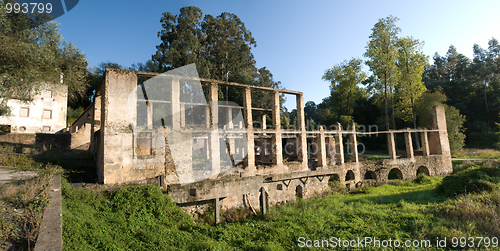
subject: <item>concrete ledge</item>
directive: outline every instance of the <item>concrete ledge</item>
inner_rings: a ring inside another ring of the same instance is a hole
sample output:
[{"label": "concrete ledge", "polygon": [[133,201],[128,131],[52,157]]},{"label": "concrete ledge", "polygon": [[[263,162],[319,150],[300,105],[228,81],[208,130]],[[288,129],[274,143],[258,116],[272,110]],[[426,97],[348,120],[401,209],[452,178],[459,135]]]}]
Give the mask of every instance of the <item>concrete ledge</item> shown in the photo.
[{"label": "concrete ledge", "polygon": [[62,219],[61,196],[61,175],[57,175],[51,180],[49,191],[50,197],[50,201],[48,206],[45,210],[43,216],[36,244],[35,245],[35,251],[46,251],[44,250],[58,251],[62,250]]}]

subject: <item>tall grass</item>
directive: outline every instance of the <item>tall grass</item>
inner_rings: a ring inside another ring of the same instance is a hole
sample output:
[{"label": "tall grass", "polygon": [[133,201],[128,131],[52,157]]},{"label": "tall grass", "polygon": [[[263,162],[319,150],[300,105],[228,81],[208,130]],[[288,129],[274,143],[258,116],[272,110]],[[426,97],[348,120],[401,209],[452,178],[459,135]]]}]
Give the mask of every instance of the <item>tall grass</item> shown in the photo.
[{"label": "tall grass", "polygon": [[[500,190],[496,188],[476,193],[465,192],[460,195],[449,195],[437,189],[445,180],[440,177],[429,177],[421,175],[415,181],[395,182],[378,187],[369,187],[355,194],[336,194],[314,199],[300,199],[294,204],[272,207],[265,221],[255,215],[244,218],[234,216],[232,222],[215,226],[195,222],[172,202],[169,197],[157,188],[152,186],[123,187],[115,193],[93,191],[71,188],[64,182],[63,187],[63,234],[65,250],[238,250],[294,250],[299,248],[299,238],[303,237],[307,240],[328,240],[332,237],[351,240],[360,237],[372,237],[382,240],[431,240],[434,245],[436,239],[446,239],[450,248],[452,237],[489,236],[498,236],[499,232],[498,224],[499,220]],[[494,167],[472,167],[464,172]],[[324,246],[316,249],[326,250],[332,247]],[[434,246],[425,250],[438,250]],[[399,250],[415,250],[415,248],[401,249]],[[490,175],[497,177],[493,171]],[[477,179],[484,178],[479,175]]]}]

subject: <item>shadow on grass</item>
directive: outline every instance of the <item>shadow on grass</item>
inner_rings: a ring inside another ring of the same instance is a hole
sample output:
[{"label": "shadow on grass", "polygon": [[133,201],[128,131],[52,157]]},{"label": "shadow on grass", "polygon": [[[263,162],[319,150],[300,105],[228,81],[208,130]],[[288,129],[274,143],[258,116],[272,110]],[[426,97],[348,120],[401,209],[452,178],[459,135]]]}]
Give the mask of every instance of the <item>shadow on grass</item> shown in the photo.
[{"label": "shadow on grass", "polygon": [[97,183],[97,178],[96,165],[92,155],[86,151],[78,150],[75,150],[68,152],[46,151],[40,154],[34,156],[37,162],[40,162],[46,164],[50,163],[56,165],[60,166],[64,171],[64,175],[69,183]]}]

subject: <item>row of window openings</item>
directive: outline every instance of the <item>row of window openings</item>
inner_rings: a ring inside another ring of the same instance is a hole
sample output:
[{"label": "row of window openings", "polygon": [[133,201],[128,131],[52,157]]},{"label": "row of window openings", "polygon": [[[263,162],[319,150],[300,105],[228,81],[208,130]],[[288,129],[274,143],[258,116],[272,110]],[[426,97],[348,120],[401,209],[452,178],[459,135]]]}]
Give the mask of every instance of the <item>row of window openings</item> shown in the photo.
[{"label": "row of window openings", "polygon": [[[29,117],[29,108],[23,107],[21,107],[20,110],[20,117]],[[41,116],[45,119],[52,119],[52,111],[50,110],[43,110],[43,115]]]},{"label": "row of window openings", "polygon": [[[42,131],[45,132],[50,132],[51,127],[49,126],[43,126]],[[26,131],[26,127],[25,126],[21,126],[20,128],[19,126],[19,130],[20,132],[24,132]]]}]

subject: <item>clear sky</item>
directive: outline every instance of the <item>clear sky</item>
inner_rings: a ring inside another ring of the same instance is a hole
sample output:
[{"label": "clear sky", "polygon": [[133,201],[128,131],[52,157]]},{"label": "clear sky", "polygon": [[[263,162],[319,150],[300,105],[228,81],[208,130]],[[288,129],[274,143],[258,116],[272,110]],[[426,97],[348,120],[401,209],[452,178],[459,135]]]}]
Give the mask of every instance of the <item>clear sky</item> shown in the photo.
[{"label": "clear sky", "polygon": [[[282,1],[187,1],[165,0],[133,1],[126,0],[114,1],[80,0],[77,7],[55,20],[61,24],[60,29],[61,33],[67,41],[72,42],[85,53],[90,67],[96,66],[103,61],[115,62],[127,67],[134,63],[144,62],[150,59],[160,41],[156,34],[161,30],[160,18],[163,12],[170,12],[176,15],[182,6],[195,6],[200,8],[204,14],[218,15],[224,12],[234,13],[242,20],[257,42],[257,47],[252,50],[258,67],[266,67],[273,73],[275,81],[281,81],[283,88],[303,92],[305,102],[312,101],[319,103],[329,95],[329,84],[321,79],[325,71],[337,64],[352,57],[363,57],[372,27],[379,19],[392,15],[401,19],[397,24],[402,30],[401,36],[410,36],[425,42],[423,50],[431,59],[435,52],[445,55],[450,45],[454,45],[458,52],[472,58],[472,49],[474,42],[487,49],[487,41],[493,37],[500,39],[500,1],[380,1],[300,1],[296,0]],[[289,97],[285,105],[290,108],[295,108],[295,101]]]}]

